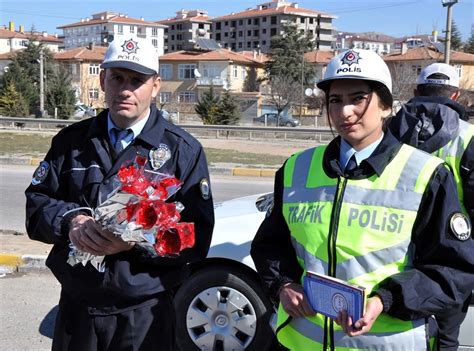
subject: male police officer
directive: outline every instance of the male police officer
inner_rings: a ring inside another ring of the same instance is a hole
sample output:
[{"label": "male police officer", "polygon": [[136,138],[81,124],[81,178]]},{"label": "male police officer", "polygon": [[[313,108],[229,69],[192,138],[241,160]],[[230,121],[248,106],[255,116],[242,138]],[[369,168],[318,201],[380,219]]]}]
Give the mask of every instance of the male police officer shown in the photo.
[{"label": "male police officer", "polygon": [[[110,45],[103,62],[100,80],[108,108],[96,117],[82,121],[60,131],[52,140],[52,146],[34,174],[32,182],[26,191],[27,203],[27,230],[31,239],[55,244],[46,263],[62,285],[62,289],[53,342],[53,350],[174,350],[174,313],[170,290],[182,282],[188,273],[186,264],[191,261],[200,260],[206,256],[210,243],[214,219],[207,164],[201,145],[188,133],[164,120],[154,106],[149,106],[159,91],[158,58],[155,48],[144,39],[129,37],[116,38]],[[176,258],[151,258],[138,246],[123,241],[98,225],[84,208],[98,206],[114,189],[114,177],[123,162],[133,160],[137,153],[149,157],[148,168],[175,176],[184,183],[172,200],[184,204],[181,221],[195,223],[196,244],[192,249],[185,250]],[[70,266],[67,262],[70,242],[83,251],[96,255],[106,255],[106,272],[99,272],[89,264]]]},{"label": "male police officer", "polygon": [[[452,66],[442,63],[434,63],[423,69],[417,80],[417,86],[415,90],[415,97],[405,104],[397,114],[390,122],[389,128],[394,136],[403,142],[444,159],[451,169],[455,178],[461,205],[470,218],[472,224],[474,221],[474,126],[464,121],[466,114],[465,109],[456,102],[460,94],[459,89],[459,77],[456,71]],[[454,311],[448,311],[445,316],[438,315],[437,319],[439,327],[439,340],[440,348],[444,350],[456,350],[458,345],[458,338],[460,326],[465,316],[469,297],[464,307]],[[451,259],[456,260],[455,253]]]}]

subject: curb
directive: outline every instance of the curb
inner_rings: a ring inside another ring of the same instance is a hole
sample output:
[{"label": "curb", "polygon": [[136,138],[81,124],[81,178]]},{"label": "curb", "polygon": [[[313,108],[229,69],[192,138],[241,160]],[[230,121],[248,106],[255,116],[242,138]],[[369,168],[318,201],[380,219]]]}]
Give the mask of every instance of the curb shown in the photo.
[{"label": "curb", "polygon": [[45,263],[47,256],[45,255],[22,255],[8,254],[0,253],[0,275],[8,274],[17,272],[21,273],[32,272],[36,272],[48,270]]},{"label": "curb", "polygon": [[[269,168],[261,168],[239,167],[215,167],[209,166],[209,172],[215,174],[235,176],[258,177],[274,177],[277,169]],[[38,166],[42,159],[36,158],[17,158],[9,156],[7,157],[0,157],[0,165],[19,165]]]}]

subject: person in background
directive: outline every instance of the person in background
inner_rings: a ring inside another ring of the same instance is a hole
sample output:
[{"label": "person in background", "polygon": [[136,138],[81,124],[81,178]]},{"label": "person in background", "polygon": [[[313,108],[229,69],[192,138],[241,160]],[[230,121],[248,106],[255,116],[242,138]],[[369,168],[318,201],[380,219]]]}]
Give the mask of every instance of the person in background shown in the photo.
[{"label": "person in background", "polygon": [[[203,148],[196,139],[183,130],[163,119],[152,102],[158,93],[160,86],[158,55],[151,42],[141,38],[118,36],[109,46],[101,66],[100,81],[108,108],[97,116],[74,124],[62,130],[53,138],[51,148],[35,172],[31,183],[26,190],[26,227],[31,239],[54,244],[46,263],[61,284],[62,288],[54,333],[52,349],[77,351],[100,350],[158,350],[175,351],[175,318],[171,290],[180,284],[188,275],[187,263],[204,259],[209,249],[214,222],[214,215],[207,163]],[[195,223],[195,244],[193,248],[182,251],[178,257],[151,257],[143,247],[124,241],[99,225],[83,207],[98,207],[115,189],[113,180],[122,164],[134,160],[137,153],[148,158],[147,169],[175,176],[184,183],[170,201],[182,202],[181,221]],[[105,272],[100,272],[89,263],[72,266],[67,263],[71,243],[80,250],[94,255],[105,256]]]},{"label": "person in background", "polygon": [[[399,142],[384,127],[384,122],[391,112],[393,102],[390,72],[384,61],[375,52],[355,49],[341,53],[331,60],[318,87],[325,92],[329,122],[339,135],[327,145],[315,147],[291,156],[275,175],[274,206],[261,225],[252,243],[251,255],[270,296],[278,303],[277,338],[282,345],[291,350],[360,350],[365,349],[426,350],[432,345],[428,337],[428,319],[434,314],[460,304],[474,285],[474,261],[470,222],[460,206],[453,177],[441,159]],[[353,321],[342,308],[334,320],[314,312],[302,285],[303,277],[309,271],[336,278],[364,287],[368,296],[363,317]]]},{"label": "person in background", "polygon": [[[470,218],[472,224],[474,220],[474,126],[466,121],[466,111],[457,101],[460,95],[459,86],[459,77],[454,67],[444,63],[433,63],[423,69],[417,80],[417,85],[414,93],[415,97],[406,103],[390,121],[389,127],[393,135],[399,140],[443,159],[450,167],[455,179],[460,201],[464,211]],[[463,305],[446,311],[436,316],[439,332],[439,347],[444,350],[457,350],[460,326],[466,315],[471,296],[469,296]],[[451,259],[456,260],[455,253]]]}]

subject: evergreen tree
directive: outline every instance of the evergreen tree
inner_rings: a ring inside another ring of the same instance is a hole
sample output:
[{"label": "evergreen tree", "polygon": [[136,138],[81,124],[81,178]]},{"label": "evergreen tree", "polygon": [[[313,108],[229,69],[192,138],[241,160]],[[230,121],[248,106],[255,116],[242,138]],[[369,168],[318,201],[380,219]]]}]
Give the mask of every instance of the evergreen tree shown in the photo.
[{"label": "evergreen tree", "polygon": [[0,112],[2,115],[14,117],[23,117],[28,116],[28,106],[26,101],[19,91],[18,93],[15,85],[13,81],[8,81],[5,86],[0,97]]},{"label": "evergreen tree", "polygon": [[456,24],[453,20],[451,28],[451,50],[452,50],[456,51],[461,49],[462,45],[462,38],[461,34],[458,29]]},{"label": "evergreen tree", "polygon": [[465,42],[464,48],[464,52],[472,54],[474,54],[474,30],[466,43]]},{"label": "evergreen tree", "polygon": [[229,91],[227,89],[221,98],[218,108],[218,113],[217,124],[222,125],[236,125],[240,118],[240,114],[239,107],[235,99],[231,96]]},{"label": "evergreen tree", "polygon": [[208,91],[203,93],[201,97],[198,101],[195,107],[195,110],[202,120],[204,124],[217,124],[218,117],[219,111],[219,106],[220,98],[214,94],[213,86],[211,86]]},{"label": "evergreen tree", "polygon": [[49,79],[46,94],[45,108],[50,112],[50,115],[54,115],[55,108],[57,108],[57,116],[61,119],[68,119],[73,115],[74,111],[76,98],[74,90],[72,87],[70,74],[62,67],[57,67],[57,68]]}]

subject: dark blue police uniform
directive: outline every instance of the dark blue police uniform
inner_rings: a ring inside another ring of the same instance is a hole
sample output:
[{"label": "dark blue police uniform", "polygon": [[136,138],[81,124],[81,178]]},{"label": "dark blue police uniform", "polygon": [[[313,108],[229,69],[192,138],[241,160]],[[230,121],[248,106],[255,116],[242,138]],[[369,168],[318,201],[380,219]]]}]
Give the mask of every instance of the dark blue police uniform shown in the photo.
[{"label": "dark blue police uniform", "polygon": [[[127,148],[117,154],[110,145],[107,129],[107,110],[96,117],[79,122],[62,130],[53,138],[51,148],[35,174],[32,183],[27,189],[26,227],[30,238],[54,245],[46,263],[61,284],[62,290],[52,350],[173,350],[171,337],[174,332],[174,315],[170,292],[188,276],[187,263],[205,258],[209,249],[214,221],[213,207],[206,158],[202,147],[198,141],[183,130],[163,119],[158,111],[152,106],[148,120],[142,131]],[[185,208],[181,215],[181,222],[193,222],[195,226],[196,243],[192,249],[185,250],[176,258],[152,258],[137,246],[130,250],[106,257],[106,271],[101,273],[89,264],[70,266],[67,262],[69,250],[69,223],[71,219],[66,212],[81,207],[95,207],[105,200],[117,185],[115,176],[123,162],[134,160],[136,153],[157,159],[147,163],[147,168],[154,166],[157,171],[174,175],[183,182],[182,188],[169,200],[181,202]],[[153,152],[159,149],[164,152]]]}]

